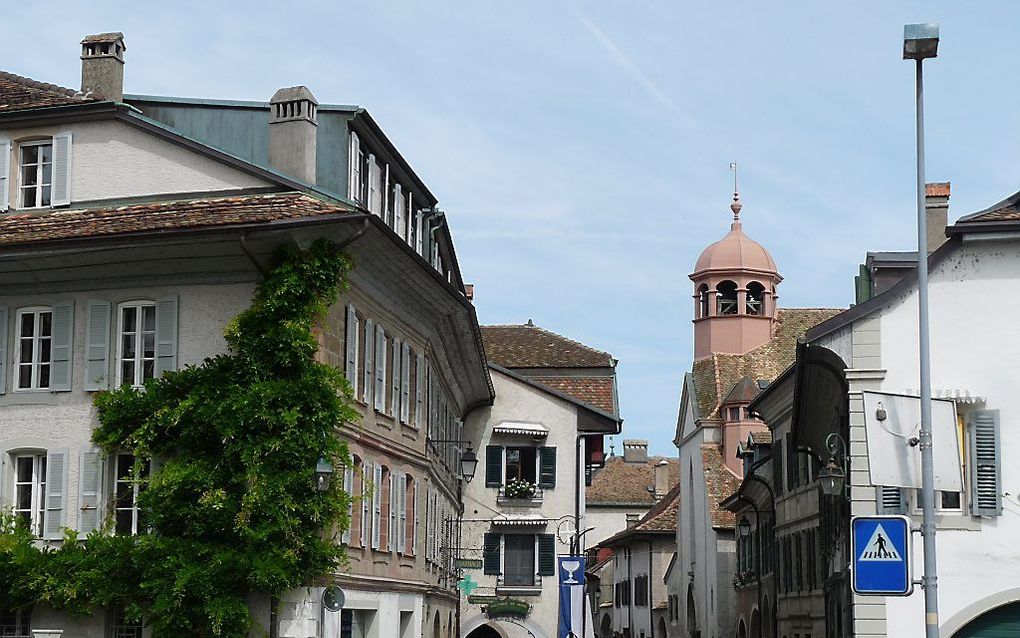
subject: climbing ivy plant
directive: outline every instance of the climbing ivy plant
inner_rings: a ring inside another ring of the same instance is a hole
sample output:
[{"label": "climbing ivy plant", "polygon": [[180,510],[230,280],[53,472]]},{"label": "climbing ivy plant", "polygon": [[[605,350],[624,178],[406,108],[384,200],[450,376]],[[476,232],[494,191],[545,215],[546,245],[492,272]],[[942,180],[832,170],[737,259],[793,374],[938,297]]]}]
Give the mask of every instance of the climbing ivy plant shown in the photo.
[{"label": "climbing ivy plant", "polygon": [[147,382],[143,389],[125,387],[94,396],[100,421],[91,438],[107,454],[128,450],[137,458],[136,477],[145,458],[157,466],[137,499],[149,533],[127,537],[100,530],[80,540],[69,530],[60,549],[38,549],[29,532],[10,518],[0,521],[0,608],[19,608],[39,604],[82,616],[107,606],[126,605],[129,617],[144,617],[156,637],[187,636],[246,637],[252,624],[248,604],[254,594],[270,598],[335,570],[343,559],[343,547],[335,539],[348,527],[348,497],[337,480],[324,492],[317,491],[314,471],[319,458],[328,458],[339,472],[350,463],[347,448],[335,435],[338,424],[355,420],[350,387],[339,371],[315,359],[319,344],[312,329],[346,284],[349,261],[331,242],[318,241],[305,252],[288,246],[277,251],[271,270],[257,288],[252,304],[231,322],[225,333],[230,352]]}]

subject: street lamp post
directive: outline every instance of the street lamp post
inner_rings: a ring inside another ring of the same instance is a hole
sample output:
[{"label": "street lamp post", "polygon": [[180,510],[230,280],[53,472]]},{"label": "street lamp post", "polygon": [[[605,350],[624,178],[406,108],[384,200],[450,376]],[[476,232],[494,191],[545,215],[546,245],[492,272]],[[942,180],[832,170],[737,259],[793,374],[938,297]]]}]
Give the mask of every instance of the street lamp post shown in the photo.
[{"label": "street lamp post", "polygon": [[918,310],[921,426],[919,435],[922,466],[922,502],[923,520],[921,529],[924,559],[922,584],[925,606],[925,638],[938,638],[938,615],[934,476],[932,442],[929,322],[928,311],[928,259],[925,211],[925,168],[923,112],[923,81],[922,64],[924,59],[936,57],[939,40],[938,24],[909,24],[904,27],[903,58],[915,60],[917,176],[918,272]]}]

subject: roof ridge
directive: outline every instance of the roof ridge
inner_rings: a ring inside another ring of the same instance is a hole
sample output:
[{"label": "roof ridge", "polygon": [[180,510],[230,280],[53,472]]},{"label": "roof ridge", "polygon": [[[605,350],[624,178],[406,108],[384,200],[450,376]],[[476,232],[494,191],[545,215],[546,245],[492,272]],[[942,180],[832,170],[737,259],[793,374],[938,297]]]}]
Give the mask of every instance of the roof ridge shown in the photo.
[{"label": "roof ridge", "polygon": [[598,354],[602,354],[612,358],[612,354],[607,351],[598,349],[566,336],[561,334],[537,325],[532,322],[523,324],[484,324],[482,328],[491,327],[521,328],[534,329],[549,334],[591,351]]},{"label": "roof ridge", "polygon": [[0,77],[23,85],[29,88],[48,91],[60,94],[65,97],[71,97],[75,98],[86,99],[86,94],[79,91],[51,83],[44,82],[9,72],[0,70]]}]

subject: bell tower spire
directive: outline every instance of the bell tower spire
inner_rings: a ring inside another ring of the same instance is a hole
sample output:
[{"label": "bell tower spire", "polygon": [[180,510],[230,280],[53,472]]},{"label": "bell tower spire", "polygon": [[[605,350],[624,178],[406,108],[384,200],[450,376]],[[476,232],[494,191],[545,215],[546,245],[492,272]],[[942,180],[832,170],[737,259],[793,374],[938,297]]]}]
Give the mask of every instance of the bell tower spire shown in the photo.
[{"label": "bell tower spire", "polygon": [[733,224],[740,224],[740,213],[742,206],[739,195],[737,168],[737,162],[731,162],[729,166],[733,174],[734,186],[733,201],[730,206],[730,208],[733,214]]}]

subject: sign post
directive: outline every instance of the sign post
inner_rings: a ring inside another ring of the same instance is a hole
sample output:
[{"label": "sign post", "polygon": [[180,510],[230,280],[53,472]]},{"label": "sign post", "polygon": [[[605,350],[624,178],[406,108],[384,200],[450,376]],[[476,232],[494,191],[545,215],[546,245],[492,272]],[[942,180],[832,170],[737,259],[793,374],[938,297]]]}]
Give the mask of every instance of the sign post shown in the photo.
[{"label": "sign post", "polygon": [[854,592],[861,595],[906,596],[913,592],[910,518],[904,516],[856,516],[851,519],[852,587]]}]

